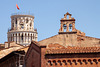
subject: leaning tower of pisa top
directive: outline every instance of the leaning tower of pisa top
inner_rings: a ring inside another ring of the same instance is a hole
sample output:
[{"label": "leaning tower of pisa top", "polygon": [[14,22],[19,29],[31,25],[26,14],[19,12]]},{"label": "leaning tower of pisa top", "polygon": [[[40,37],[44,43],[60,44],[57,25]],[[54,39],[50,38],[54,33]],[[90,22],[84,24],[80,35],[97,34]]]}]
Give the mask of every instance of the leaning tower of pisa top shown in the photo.
[{"label": "leaning tower of pisa top", "polygon": [[25,45],[29,45],[30,44],[32,40],[37,41],[37,31],[38,30],[34,29],[34,16],[33,15],[21,14],[13,14],[11,17],[11,29],[8,30],[8,42],[14,41],[15,42],[18,44]]}]

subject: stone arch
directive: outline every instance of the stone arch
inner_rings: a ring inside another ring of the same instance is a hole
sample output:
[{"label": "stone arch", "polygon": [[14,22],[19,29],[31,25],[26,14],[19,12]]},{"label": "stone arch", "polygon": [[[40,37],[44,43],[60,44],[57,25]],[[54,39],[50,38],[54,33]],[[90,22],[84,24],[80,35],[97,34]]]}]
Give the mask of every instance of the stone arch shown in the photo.
[{"label": "stone arch", "polygon": [[71,61],[76,62],[76,60],[74,59]]},{"label": "stone arch", "polygon": [[69,15],[66,15],[66,18],[69,19]]},{"label": "stone arch", "polygon": [[91,60],[92,59],[88,59],[89,63]]},{"label": "stone arch", "polygon": [[82,63],[81,59],[76,60],[81,64],[82,64]]},{"label": "stone arch", "polygon": [[53,62],[56,66],[57,65],[56,60],[53,60]]},{"label": "stone arch", "polygon": [[93,59],[93,63],[94,61],[97,65],[97,62],[98,64],[97,59]]},{"label": "stone arch", "polygon": [[93,63],[91,59],[88,59],[88,62],[90,62],[90,64],[94,64]]},{"label": "stone arch", "polygon": [[77,63],[75,59],[74,59],[71,61],[75,63],[76,66]]},{"label": "stone arch", "polygon": [[48,64],[51,65],[52,65],[51,60],[48,60]]},{"label": "stone arch", "polygon": [[60,64],[58,65],[62,65],[61,60],[56,61]]},{"label": "stone arch", "polygon": [[67,64],[66,60],[62,60],[62,61],[66,66]]},{"label": "stone arch", "polygon": [[67,60],[68,64],[69,62],[71,66],[72,64],[71,60]]},{"label": "stone arch", "polygon": [[86,65],[87,63],[86,59],[83,59],[83,61]]}]

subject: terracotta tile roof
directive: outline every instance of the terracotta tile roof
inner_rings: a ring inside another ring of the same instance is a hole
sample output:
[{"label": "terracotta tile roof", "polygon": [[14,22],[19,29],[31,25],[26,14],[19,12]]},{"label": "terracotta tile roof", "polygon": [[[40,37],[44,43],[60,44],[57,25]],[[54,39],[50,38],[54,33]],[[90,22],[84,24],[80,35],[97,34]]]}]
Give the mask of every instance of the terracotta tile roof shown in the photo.
[{"label": "terracotta tile roof", "polygon": [[41,45],[36,41],[33,40],[31,43],[33,43],[39,46]]},{"label": "terracotta tile roof", "polygon": [[0,59],[12,52],[17,50],[23,48],[23,46],[17,46],[15,47],[8,48],[6,49],[0,50]]},{"label": "terracotta tile roof", "polygon": [[100,47],[68,47],[64,49],[46,49],[46,54],[59,54],[72,53],[91,53],[100,52]]},{"label": "terracotta tile roof", "polygon": [[66,47],[57,43],[52,44],[51,42],[48,46],[48,48],[53,49],[65,48],[66,48]]},{"label": "terracotta tile roof", "polygon": [[39,42],[35,41],[30,42],[33,43],[37,45],[39,47],[47,47],[44,45],[40,45]]},{"label": "terracotta tile roof", "polygon": [[29,47],[30,46],[25,46],[27,47],[24,47],[20,49],[16,50],[19,51],[25,51],[25,53],[26,53]]}]

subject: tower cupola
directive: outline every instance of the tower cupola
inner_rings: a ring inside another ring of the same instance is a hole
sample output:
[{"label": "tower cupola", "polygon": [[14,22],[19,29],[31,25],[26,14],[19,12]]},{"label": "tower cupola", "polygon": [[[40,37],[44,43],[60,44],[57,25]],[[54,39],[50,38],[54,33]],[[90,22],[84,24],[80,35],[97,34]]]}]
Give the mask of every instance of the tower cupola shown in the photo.
[{"label": "tower cupola", "polygon": [[29,45],[30,44],[32,40],[37,41],[37,31],[38,30],[34,29],[34,16],[33,15],[19,14],[15,14],[11,16],[11,29],[9,29],[7,35],[8,33],[8,42],[14,41],[15,42],[18,44],[25,45]]}]

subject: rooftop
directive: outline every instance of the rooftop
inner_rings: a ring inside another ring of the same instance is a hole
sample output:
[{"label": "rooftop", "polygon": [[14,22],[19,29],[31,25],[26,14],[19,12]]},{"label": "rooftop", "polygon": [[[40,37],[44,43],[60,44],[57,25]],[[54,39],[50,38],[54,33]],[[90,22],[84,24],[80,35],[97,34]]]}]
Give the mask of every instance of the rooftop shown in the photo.
[{"label": "rooftop", "polygon": [[46,54],[60,54],[73,53],[96,53],[100,52],[100,47],[72,47],[68,46],[67,48],[55,49],[48,49],[46,50]]}]

